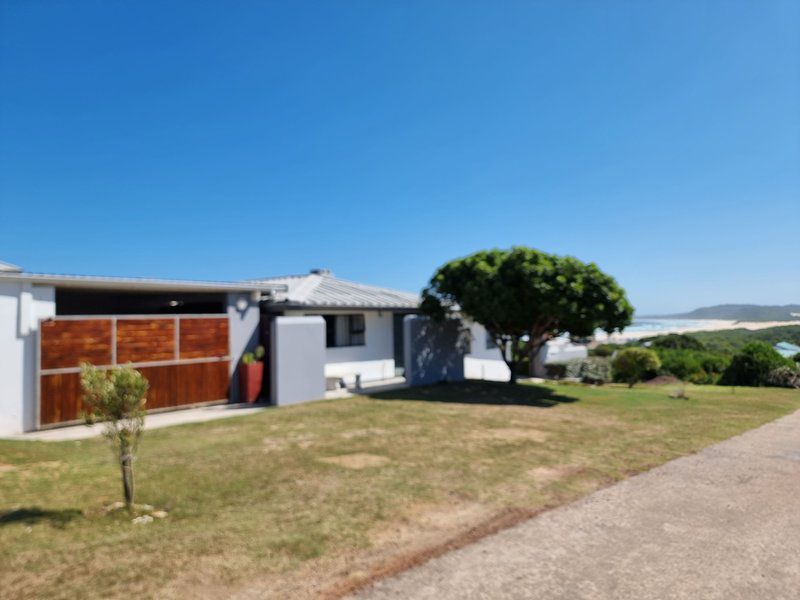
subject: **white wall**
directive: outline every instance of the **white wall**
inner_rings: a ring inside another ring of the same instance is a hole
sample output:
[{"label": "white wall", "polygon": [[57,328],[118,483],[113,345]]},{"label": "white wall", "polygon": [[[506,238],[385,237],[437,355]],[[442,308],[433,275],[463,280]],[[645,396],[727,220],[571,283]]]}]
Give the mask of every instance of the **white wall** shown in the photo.
[{"label": "white wall", "polygon": [[271,325],[270,343],[271,377],[270,382],[272,403],[280,406],[325,398],[325,387],[324,362],[325,358],[325,323],[323,317],[294,317],[284,316],[275,318]]},{"label": "white wall", "polygon": [[[230,365],[230,383],[229,398],[231,402],[238,402],[240,398],[239,390],[238,365],[243,354],[248,351],[253,351],[259,343],[260,309],[258,298],[251,294],[227,294],[227,312],[229,320],[229,353],[231,358]],[[240,300],[244,310],[239,309]]]},{"label": "white wall", "polygon": [[52,286],[33,286],[27,283],[9,282],[0,282],[0,435],[16,434],[36,428],[36,350],[39,319],[55,316],[55,292]]},{"label": "white wall", "polygon": [[497,381],[508,381],[510,376],[510,370],[503,360],[500,349],[496,347],[487,350],[486,343],[488,335],[485,328],[477,323],[465,321],[471,333],[471,351],[464,357],[464,374],[466,379],[477,379]]},{"label": "white wall", "polygon": [[539,356],[544,364],[548,364],[584,359],[588,357],[588,350],[586,346],[574,344],[567,338],[558,338],[548,342],[542,350]]},{"label": "white wall", "polygon": [[392,311],[367,311],[354,309],[335,311],[331,310],[311,311],[286,311],[286,316],[293,316],[331,314],[363,314],[365,318],[365,346],[355,346],[326,348],[325,371],[326,377],[342,377],[348,385],[354,384],[355,374],[361,374],[361,381],[373,381],[394,377],[395,371],[394,350],[393,315]]}]

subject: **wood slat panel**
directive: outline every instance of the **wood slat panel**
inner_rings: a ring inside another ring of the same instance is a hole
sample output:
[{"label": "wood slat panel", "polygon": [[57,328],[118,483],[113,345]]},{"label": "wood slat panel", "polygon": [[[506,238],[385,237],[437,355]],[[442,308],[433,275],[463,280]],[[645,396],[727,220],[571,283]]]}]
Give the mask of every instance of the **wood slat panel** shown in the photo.
[{"label": "wood slat panel", "polygon": [[110,319],[89,319],[83,320],[45,321],[41,323],[41,369],[76,367],[83,361],[98,365],[106,365],[111,363],[112,357],[111,340],[112,323]]},{"label": "wood slat panel", "polygon": [[226,316],[217,318],[190,318],[181,320],[179,336],[180,358],[184,359],[228,356],[229,351],[228,342],[228,320]]},{"label": "wood slat panel", "polygon": [[178,365],[178,387],[177,404],[182,405],[197,402],[204,402],[229,398],[229,384],[228,361],[221,362],[190,364]]},{"label": "wood slat panel", "polygon": [[[151,367],[138,369],[150,382],[146,405],[147,410],[174,407],[197,403],[228,399],[229,386],[228,361]],[[41,380],[41,397],[40,420],[42,425],[76,420],[81,418],[81,411],[85,409],[82,399],[83,395],[80,385],[80,376],[77,372],[64,374],[42,375]]]},{"label": "wood slat panel", "polygon": [[45,375],[41,376],[40,401],[40,422],[44,425],[79,419],[83,405],[79,373]]},{"label": "wood slat panel", "polygon": [[129,362],[140,362],[170,360],[175,358],[175,323],[173,319],[117,319],[117,364],[123,364]]}]

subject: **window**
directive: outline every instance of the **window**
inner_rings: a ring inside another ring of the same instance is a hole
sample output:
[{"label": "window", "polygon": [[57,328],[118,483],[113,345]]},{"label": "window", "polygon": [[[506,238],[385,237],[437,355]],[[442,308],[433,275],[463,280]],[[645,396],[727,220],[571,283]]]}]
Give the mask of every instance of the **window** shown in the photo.
[{"label": "window", "polygon": [[347,314],[345,315],[323,315],[326,322],[326,347],[361,346],[365,345],[365,318],[363,314]]},{"label": "window", "polygon": [[485,348],[488,350],[492,349],[497,348],[495,341],[487,329],[485,332],[485,340],[486,338]]}]

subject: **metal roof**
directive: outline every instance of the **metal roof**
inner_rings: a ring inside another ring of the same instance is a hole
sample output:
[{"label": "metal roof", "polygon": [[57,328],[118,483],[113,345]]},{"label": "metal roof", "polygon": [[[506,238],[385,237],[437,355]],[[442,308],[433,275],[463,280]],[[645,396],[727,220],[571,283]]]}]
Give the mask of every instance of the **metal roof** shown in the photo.
[{"label": "metal roof", "polygon": [[5,263],[7,262],[0,261],[0,272],[14,272],[18,273],[23,270],[19,267],[10,263]]},{"label": "metal roof", "polygon": [[420,301],[419,295],[413,293],[358,283],[338,278],[328,271],[316,270],[306,275],[292,275],[254,280],[255,282],[286,285],[288,289],[285,293],[277,293],[273,302],[289,306],[316,308],[355,308],[378,309],[417,309]]},{"label": "metal roof", "polygon": [[78,275],[48,274],[0,271],[0,281],[17,281],[35,284],[75,288],[117,290],[135,291],[139,290],[144,291],[221,292],[286,292],[287,286],[264,281],[241,282],[200,281],[145,278],[131,277],[117,277]]},{"label": "metal roof", "polygon": [[783,341],[778,343],[774,345],[774,349],[783,356],[789,358],[793,357],[800,352],[800,346],[787,342]]}]

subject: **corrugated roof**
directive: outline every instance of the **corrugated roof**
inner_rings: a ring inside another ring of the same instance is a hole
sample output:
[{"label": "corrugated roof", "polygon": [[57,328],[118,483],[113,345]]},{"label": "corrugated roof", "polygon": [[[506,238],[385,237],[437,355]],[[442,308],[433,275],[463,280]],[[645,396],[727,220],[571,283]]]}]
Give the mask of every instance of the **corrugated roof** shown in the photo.
[{"label": "corrugated roof", "polygon": [[120,290],[149,290],[182,291],[190,292],[194,291],[257,292],[278,292],[287,290],[286,286],[264,282],[233,282],[203,281],[101,276],[48,274],[7,271],[0,271],[0,280],[23,281],[34,284],[78,288]]},{"label": "corrugated roof", "polygon": [[21,272],[22,270],[21,268],[13,264],[0,261],[0,272]]},{"label": "corrugated roof", "polygon": [[783,341],[775,344],[774,349],[783,356],[789,358],[793,357],[800,352],[800,346],[787,342]]},{"label": "corrugated roof", "polygon": [[285,293],[276,293],[275,302],[293,306],[331,308],[414,309],[418,308],[420,299],[417,294],[393,289],[358,283],[338,278],[329,272],[322,270],[305,275],[293,275],[253,280],[257,282],[286,285],[288,289]]}]

